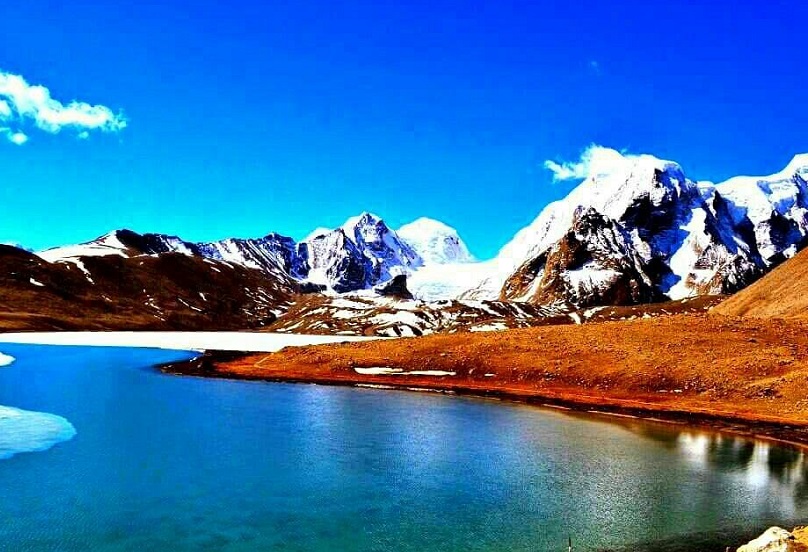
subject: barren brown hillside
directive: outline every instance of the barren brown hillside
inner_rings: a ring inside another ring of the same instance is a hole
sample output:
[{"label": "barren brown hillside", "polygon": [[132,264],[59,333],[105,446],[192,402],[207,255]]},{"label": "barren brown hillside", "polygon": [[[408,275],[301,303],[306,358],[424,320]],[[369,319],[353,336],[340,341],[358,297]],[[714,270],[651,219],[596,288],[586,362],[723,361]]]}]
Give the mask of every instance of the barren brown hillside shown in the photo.
[{"label": "barren brown hillside", "polygon": [[731,316],[743,316],[773,318],[808,318],[808,249],[801,252],[750,286],[738,292],[713,309],[715,313]]}]

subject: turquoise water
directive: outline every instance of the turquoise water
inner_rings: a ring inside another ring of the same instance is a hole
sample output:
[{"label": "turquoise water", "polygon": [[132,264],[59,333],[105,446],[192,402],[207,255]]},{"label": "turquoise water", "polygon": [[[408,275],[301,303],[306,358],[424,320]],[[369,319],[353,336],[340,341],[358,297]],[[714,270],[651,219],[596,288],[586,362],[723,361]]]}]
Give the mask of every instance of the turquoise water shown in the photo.
[{"label": "turquoise water", "polygon": [[18,346],[4,345],[0,350],[17,358],[17,362],[0,370],[0,405],[63,416],[76,430],[75,436],[44,451],[19,454],[0,461],[0,550],[21,551],[275,550],[280,551],[563,551],[571,534],[578,550],[719,550],[774,523],[790,526],[808,520],[808,473],[802,454],[789,449],[629,420],[584,417],[524,406],[439,395],[363,389],[208,380],[161,375],[151,365],[187,357],[182,353],[149,350]]}]

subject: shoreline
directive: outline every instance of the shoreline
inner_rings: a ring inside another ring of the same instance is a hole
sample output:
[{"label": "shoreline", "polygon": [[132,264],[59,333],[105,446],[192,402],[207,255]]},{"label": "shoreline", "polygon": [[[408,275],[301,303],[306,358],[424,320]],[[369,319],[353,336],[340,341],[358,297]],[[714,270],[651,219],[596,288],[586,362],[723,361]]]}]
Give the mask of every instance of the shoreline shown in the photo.
[{"label": "shoreline", "polygon": [[494,385],[493,381],[483,386],[470,381],[456,382],[443,377],[414,377],[405,375],[387,376],[365,375],[359,373],[347,374],[312,374],[308,376],[274,370],[272,375],[255,375],[239,373],[226,368],[231,364],[251,357],[251,353],[243,352],[209,350],[190,360],[163,364],[155,367],[163,373],[181,376],[275,383],[323,385],[407,392],[428,392],[499,401],[553,409],[576,415],[588,415],[636,420],[649,423],[676,424],[696,430],[720,433],[749,439],[769,442],[808,451],[808,424],[782,417],[745,415],[741,413],[648,402],[638,399],[629,399],[587,394],[587,389],[533,389],[525,387]]}]

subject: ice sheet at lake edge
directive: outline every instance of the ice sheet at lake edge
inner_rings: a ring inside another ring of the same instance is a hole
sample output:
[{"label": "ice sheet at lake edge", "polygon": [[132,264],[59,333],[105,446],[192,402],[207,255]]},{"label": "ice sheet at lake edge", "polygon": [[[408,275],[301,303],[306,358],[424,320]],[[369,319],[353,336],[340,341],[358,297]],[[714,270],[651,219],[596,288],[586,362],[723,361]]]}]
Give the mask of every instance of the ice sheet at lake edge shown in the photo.
[{"label": "ice sheet at lake edge", "polygon": [[[76,430],[66,419],[52,414],[28,411],[0,405],[0,460],[9,458],[19,453],[47,450],[56,444],[70,439],[76,434]],[[12,356],[0,352],[0,366],[10,366],[16,359]]]},{"label": "ice sheet at lake edge", "polygon": [[72,424],[64,418],[53,414],[29,411],[4,406],[0,406],[0,460],[9,458],[19,453],[28,452],[44,451],[61,442],[69,440],[75,436],[76,431]]},{"label": "ice sheet at lake edge", "polygon": [[80,331],[76,332],[42,332],[0,333],[0,343],[52,345],[98,346],[149,348],[188,351],[216,350],[255,352],[274,352],[288,346],[301,346],[370,340],[378,337],[292,334],[263,332],[209,331]]}]

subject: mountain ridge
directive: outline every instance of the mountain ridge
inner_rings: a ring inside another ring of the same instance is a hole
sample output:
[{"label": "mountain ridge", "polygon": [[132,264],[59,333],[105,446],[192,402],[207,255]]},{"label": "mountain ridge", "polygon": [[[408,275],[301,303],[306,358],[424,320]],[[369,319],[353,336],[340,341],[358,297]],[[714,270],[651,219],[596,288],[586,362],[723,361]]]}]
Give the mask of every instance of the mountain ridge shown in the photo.
[{"label": "mountain ridge", "polygon": [[407,276],[409,290],[420,300],[468,299],[527,302],[571,310],[593,306],[633,304],[732,293],[747,286],[808,244],[808,154],[795,155],[785,168],[767,177],[738,176],[717,184],[689,179],[680,164],[648,155],[633,156],[612,152],[610,166],[595,166],[566,197],[549,204],[489,261],[477,261],[454,229],[432,219],[421,218],[394,230],[375,214],[363,212],[334,229],[318,229],[300,242],[273,232],[259,238],[228,238],[212,242],[192,243],[175,236],[114,231],[88,243],[42,251],[37,254],[49,261],[80,263],[81,256],[179,253],[256,268],[282,280],[293,280],[302,291],[336,293],[370,290],[401,275]]},{"label": "mountain ridge", "polygon": [[[209,242],[190,242],[173,235],[150,233],[139,234],[127,229],[114,230],[88,242],[38,251],[37,255],[49,262],[78,262],[81,257],[112,255],[158,255],[169,251],[237,264],[250,268],[255,268],[277,276],[294,278],[307,289],[340,293],[372,288],[389,281],[399,275],[410,275],[422,267],[455,262],[467,262],[472,259],[467,247],[454,229],[437,221],[423,218],[405,226],[413,237],[414,245],[403,239],[379,217],[369,212],[364,212],[332,230],[320,228],[301,241],[272,232],[260,238],[230,238]],[[421,230],[416,234],[411,231],[416,227]]]}]

